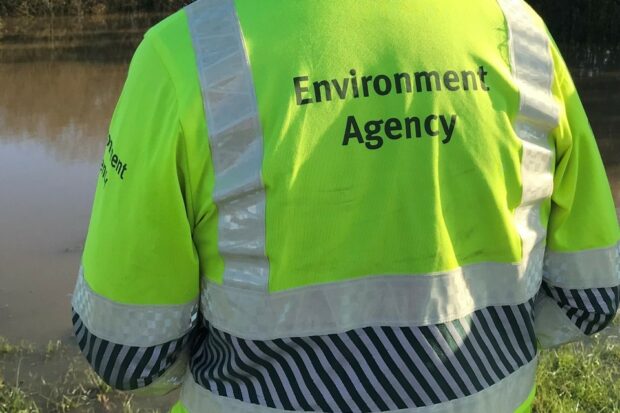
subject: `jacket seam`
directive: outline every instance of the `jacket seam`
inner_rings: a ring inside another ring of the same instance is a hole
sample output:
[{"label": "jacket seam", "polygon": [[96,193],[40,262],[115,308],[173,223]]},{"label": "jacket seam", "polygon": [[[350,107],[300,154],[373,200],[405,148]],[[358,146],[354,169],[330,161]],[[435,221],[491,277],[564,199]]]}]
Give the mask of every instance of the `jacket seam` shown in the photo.
[{"label": "jacket seam", "polygon": [[193,192],[193,181],[191,171],[189,165],[189,153],[187,149],[186,135],[182,120],[179,95],[179,90],[166,60],[163,55],[162,47],[156,39],[151,36],[145,36],[145,39],[150,39],[155,53],[162,64],[162,66],[166,73],[174,90],[176,111],[176,115],[180,136],[181,143],[185,157],[184,163],[185,173],[187,177],[189,188],[187,192],[191,217],[191,221],[190,223],[192,238],[194,233],[196,217],[195,210],[195,198]]}]

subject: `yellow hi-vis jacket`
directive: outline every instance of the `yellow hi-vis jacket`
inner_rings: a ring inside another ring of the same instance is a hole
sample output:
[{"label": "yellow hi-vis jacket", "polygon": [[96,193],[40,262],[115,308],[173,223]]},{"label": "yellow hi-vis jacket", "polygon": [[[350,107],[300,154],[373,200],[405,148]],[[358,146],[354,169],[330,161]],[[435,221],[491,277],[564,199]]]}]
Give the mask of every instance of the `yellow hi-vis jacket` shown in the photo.
[{"label": "yellow hi-vis jacket", "polygon": [[150,30],[135,55],[110,128],[81,269],[73,301],[75,331],[82,352],[105,381],[118,388],[162,393],[183,382],[177,412],[274,413],[289,411],[442,413],[528,411],[532,403],[538,346],[556,346],[602,330],[614,318],[619,302],[618,225],[608,184],[595,141],[567,68],[539,17],[521,0],[446,0],[434,2],[353,0],[198,0]]}]

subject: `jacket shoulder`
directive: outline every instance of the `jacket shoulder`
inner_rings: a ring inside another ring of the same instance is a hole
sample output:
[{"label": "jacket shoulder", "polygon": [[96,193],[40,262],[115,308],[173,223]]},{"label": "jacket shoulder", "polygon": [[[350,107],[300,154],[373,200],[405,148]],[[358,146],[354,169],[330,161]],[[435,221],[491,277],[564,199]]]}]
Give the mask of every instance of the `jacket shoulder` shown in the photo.
[{"label": "jacket shoulder", "polygon": [[168,16],[153,26],[146,32],[145,37],[150,38],[157,38],[162,39],[171,38],[171,40],[178,40],[183,31],[188,31],[185,9],[181,9],[176,12]]},{"label": "jacket shoulder", "polygon": [[185,10],[181,9],[155,25],[146,32],[144,41],[151,44],[156,50],[166,67],[174,82],[179,86],[182,84],[184,79],[188,79],[188,75],[187,70],[195,66],[195,58]]}]

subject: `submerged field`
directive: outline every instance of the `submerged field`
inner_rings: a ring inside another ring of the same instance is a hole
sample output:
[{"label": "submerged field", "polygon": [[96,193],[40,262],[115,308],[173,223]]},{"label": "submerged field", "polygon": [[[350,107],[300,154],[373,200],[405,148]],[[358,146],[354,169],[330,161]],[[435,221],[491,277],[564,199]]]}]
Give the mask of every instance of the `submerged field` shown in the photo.
[{"label": "submerged field", "polygon": [[[177,397],[176,393],[157,399],[139,398],[113,390],[99,379],[89,368],[74,344],[62,344],[58,342],[49,342],[47,346],[35,346],[25,343],[14,344],[0,338],[0,413],[14,413],[117,412],[130,413],[165,412]],[[602,413],[620,412],[620,325],[618,321],[611,329],[587,343],[572,344],[556,350],[542,352],[537,381],[537,395],[534,413],[567,413],[571,412]]]}]

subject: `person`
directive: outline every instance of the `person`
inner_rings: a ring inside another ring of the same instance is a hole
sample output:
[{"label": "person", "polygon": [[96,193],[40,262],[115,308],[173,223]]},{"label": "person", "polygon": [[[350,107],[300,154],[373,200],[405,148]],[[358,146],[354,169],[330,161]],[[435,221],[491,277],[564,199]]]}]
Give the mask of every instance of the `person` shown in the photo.
[{"label": "person", "polygon": [[79,346],[96,372],[114,388],[159,395],[183,384],[175,412],[523,412],[531,410],[539,349],[578,340],[604,329],[614,317],[620,299],[617,219],[610,190],[593,134],[564,61],[541,19],[522,0],[429,2],[353,0],[330,1],[240,0],[198,0],[150,29],[137,50],[111,123],[79,276],[72,301],[74,326]]}]

